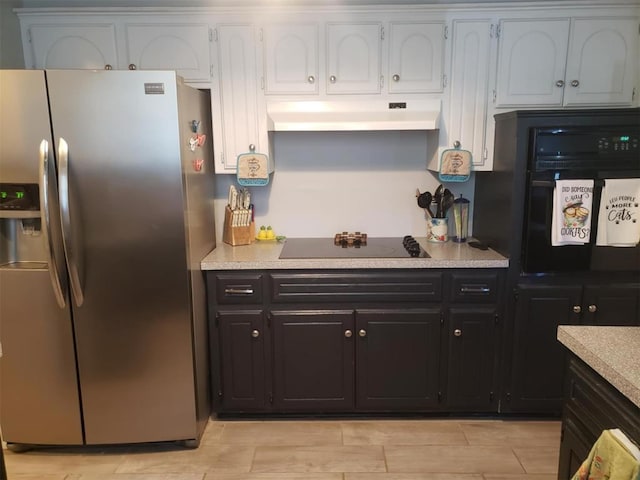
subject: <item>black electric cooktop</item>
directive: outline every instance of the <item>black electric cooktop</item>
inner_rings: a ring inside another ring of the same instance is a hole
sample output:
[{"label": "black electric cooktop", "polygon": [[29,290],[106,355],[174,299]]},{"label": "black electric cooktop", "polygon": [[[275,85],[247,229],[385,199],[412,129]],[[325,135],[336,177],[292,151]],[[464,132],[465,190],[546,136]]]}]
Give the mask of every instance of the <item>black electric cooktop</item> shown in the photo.
[{"label": "black electric cooktop", "polygon": [[[341,258],[430,258],[424,249],[411,243],[412,237],[368,237],[365,244],[355,245],[335,244],[333,238],[293,238],[287,239],[279,257],[281,259]],[[410,252],[412,244],[414,250]]]}]

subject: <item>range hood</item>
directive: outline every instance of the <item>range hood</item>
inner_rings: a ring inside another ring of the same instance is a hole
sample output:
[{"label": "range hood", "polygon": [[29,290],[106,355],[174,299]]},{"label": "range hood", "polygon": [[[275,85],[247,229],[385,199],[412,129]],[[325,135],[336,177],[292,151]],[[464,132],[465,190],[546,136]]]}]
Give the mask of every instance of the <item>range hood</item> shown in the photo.
[{"label": "range hood", "polygon": [[338,101],[307,101],[267,102],[268,131],[384,131],[395,130],[434,130],[439,128],[441,109],[441,100],[414,100],[402,101],[376,100]]}]

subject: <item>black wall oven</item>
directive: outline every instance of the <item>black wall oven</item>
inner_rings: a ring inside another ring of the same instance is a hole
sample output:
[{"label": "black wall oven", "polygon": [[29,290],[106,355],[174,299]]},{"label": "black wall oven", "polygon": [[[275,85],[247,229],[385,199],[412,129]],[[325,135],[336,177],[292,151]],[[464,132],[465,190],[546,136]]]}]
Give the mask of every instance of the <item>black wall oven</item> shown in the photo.
[{"label": "black wall oven", "polygon": [[[636,273],[640,271],[640,247],[606,247],[596,246],[599,207],[605,179],[632,178],[640,177],[640,108],[618,109],[544,110],[520,110],[495,115],[496,129],[493,171],[476,173],[473,221],[473,236],[509,258],[511,274],[518,276],[537,276],[576,272],[624,271]],[[591,228],[590,241],[583,245],[552,246],[551,238],[554,190],[557,180],[592,179],[594,183],[591,213]]]},{"label": "black wall oven", "polygon": [[[521,265],[523,273],[564,272],[591,270],[626,270],[640,268],[640,247],[624,247],[596,246],[599,208],[605,179],[632,178],[640,177],[640,125],[628,126],[603,125],[560,128],[534,128],[531,132],[530,152],[526,175]],[[583,245],[552,246],[551,237],[554,189],[557,181],[566,179],[588,179],[594,181],[592,207],[590,241]]]}]

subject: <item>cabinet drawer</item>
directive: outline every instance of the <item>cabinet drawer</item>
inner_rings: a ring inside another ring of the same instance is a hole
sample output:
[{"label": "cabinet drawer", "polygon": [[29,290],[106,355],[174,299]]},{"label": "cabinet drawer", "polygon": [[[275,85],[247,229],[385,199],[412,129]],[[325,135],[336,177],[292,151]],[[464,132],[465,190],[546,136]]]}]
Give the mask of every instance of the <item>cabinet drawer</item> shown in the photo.
[{"label": "cabinet drawer", "polygon": [[263,289],[262,284],[263,274],[240,275],[232,274],[217,274],[215,277],[215,290],[216,300],[218,304],[258,304],[262,303],[263,295]]},{"label": "cabinet drawer", "polygon": [[301,274],[294,273],[272,274],[272,302],[326,302],[359,301],[377,302],[392,301],[419,302],[440,301],[442,296],[442,273],[418,273],[412,274],[405,272],[385,272],[383,273],[345,273]]},{"label": "cabinet drawer", "polygon": [[453,273],[451,279],[451,302],[495,303],[497,301],[498,287],[498,273],[482,274],[461,274]]}]

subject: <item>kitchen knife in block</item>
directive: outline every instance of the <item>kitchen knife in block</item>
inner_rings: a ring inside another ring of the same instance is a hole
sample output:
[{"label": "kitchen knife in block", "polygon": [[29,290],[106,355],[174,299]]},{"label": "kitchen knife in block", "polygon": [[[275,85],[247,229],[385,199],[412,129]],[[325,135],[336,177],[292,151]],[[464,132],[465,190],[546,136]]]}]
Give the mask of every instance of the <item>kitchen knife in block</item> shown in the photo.
[{"label": "kitchen knife in block", "polygon": [[252,220],[248,225],[238,226],[234,226],[233,217],[240,214],[239,210],[234,211],[227,205],[225,208],[225,217],[223,229],[223,242],[233,246],[248,245],[255,241],[255,224]]}]

